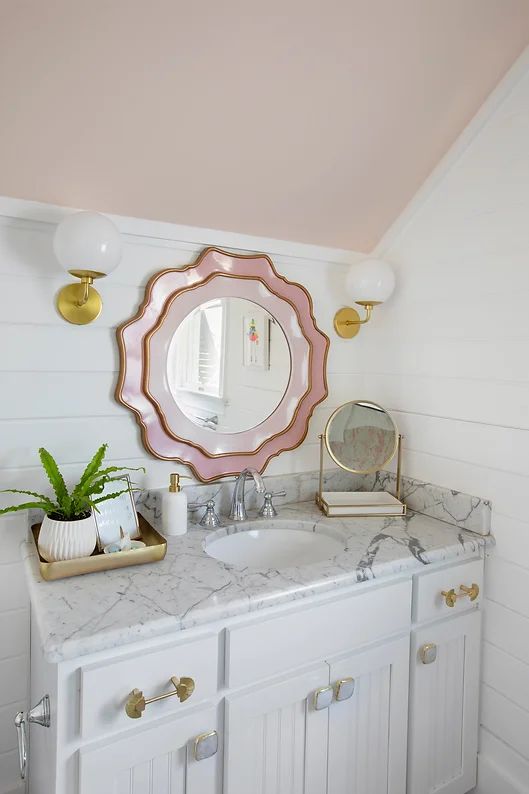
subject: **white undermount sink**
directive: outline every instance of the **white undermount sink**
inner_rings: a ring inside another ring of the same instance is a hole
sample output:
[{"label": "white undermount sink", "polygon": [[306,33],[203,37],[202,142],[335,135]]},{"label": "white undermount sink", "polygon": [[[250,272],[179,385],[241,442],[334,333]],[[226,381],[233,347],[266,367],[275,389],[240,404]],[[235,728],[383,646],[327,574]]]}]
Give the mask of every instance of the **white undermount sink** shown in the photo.
[{"label": "white undermount sink", "polygon": [[216,532],[207,539],[204,548],[208,555],[223,562],[239,566],[261,568],[280,568],[303,565],[331,559],[344,550],[345,543],[332,535],[313,531],[313,524],[309,522],[284,521],[278,526],[277,522],[265,522],[234,532],[223,530]]}]

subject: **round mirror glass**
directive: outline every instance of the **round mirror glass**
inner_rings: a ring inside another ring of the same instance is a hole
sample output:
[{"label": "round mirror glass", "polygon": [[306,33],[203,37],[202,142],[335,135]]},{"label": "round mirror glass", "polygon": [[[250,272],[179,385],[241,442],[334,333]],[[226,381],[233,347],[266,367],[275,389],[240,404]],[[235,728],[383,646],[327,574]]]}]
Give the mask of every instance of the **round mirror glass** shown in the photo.
[{"label": "round mirror glass", "polygon": [[169,389],[181,411],[196,424],[217,433],[238,433],[254,428],[270,416],[281,402],[289,382],[291,371],[290,351],[283,329],[264,308],[248,300],[235,297],[228,297],[209,301],[200,305],[183,319],[170,342],[167,361],[167,376]]},{"label": "round mirror glass", "polygon": [[354,401],[345,404],[336,410],[329,419],[325,432],[325,441],[329,454],[340,467],[353,472],[362,473],[371,473],[382,469],[393,457],[397,449],[398,437],[397,427],[389,414],[379,405],[366,401]]}]

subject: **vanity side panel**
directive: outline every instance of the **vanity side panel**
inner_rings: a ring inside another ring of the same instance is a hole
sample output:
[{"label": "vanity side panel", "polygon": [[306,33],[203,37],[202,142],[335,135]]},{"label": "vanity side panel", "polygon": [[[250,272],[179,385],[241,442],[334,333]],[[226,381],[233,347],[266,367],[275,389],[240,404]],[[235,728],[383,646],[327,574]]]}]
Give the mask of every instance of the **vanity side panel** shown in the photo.
[{"label": "vanity side panel", "polygon": [[50,704],[50,728],[32,724],[29,728],[28,794],[68,794],[58,787],[57,765],[58,761],[59,735],[58,729],[63,705],[60,701],[58,686],[58,669],[56,665],[47,663],[42,653],[40,639],[35,621],[31,620],[31,665],[30,688],[30,703],[32,708],[44,695],[49,694]]}]

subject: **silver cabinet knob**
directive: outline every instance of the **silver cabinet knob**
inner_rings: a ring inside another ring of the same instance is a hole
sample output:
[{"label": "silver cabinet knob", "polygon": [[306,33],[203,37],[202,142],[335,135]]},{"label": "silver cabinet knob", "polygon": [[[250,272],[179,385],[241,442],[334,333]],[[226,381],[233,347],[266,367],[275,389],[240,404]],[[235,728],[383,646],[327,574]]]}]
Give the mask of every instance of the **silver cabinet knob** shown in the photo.
[{"label": "silver cabinet knob", "polygon": [[355,688],[355,682],[354,678],[350,677],[346,677],[335,682],[334,686],[334,690],[336,701],[342,701],[351,698],[354,692]]},{"label": "silver cabinet knob", "polygon": [[430,664],[436,661],[437,655],[437,647],[435,643],[425,643],[419,650],[419,655],[420,661],[424,664]]},{"label": "silver cabinet knob", "polygon": [[194,739],[194,758],[198,761],[204,760],[213,756],[218,752],[218,735],[215,730],[201,734]]},{"label": "silver cabinet knob", "polygon": [[313,706],[314,710],[322,710],[328,708],[331,704],[333,699],[334,691],[332,686],[326,686],[316,690],[313,694]]}]

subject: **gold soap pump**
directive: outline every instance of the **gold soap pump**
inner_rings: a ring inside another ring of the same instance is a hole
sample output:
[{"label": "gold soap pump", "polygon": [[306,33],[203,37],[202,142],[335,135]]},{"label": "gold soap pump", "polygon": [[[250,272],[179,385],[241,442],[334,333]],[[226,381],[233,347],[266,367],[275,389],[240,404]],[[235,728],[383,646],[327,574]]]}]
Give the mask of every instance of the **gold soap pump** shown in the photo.
[{"label": "gold soap pump", "polygon": [[162,496],[162,531],[165,536],[177,536],[186,534],[188,518],[187,509],[187,496],[180,486],[180,479],[192,479],[178,473],[171,473],[169,488]]}]

